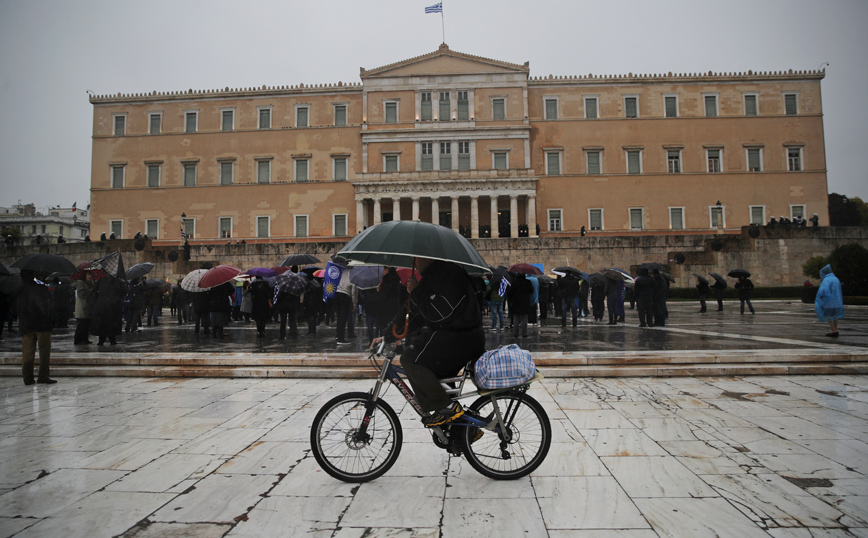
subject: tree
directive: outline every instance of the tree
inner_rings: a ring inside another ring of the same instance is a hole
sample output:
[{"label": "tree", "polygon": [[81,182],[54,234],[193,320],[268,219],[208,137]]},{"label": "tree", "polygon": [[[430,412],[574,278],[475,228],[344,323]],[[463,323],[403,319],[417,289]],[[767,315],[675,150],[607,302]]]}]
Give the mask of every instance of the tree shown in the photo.
[{"label": "tree", "polygon": [[829,217],[831,226],[859,226],[862,221],[862,216],[860,212],[860,206],[866,205],[860,199],[856,198],[851,200],[847,196],[835,193],[830,193],[829,198]]},{"label": "tree", "polygon": [[861,216],[861,226],[868,226],[868,203],[864,202],[861,198],[857,197],[853,197],[848,199],[853,202],[857,207]]},{"label": "tree", "polygon": [[21,241],[21,233],[19,228],[15,226],[4,226],[0,231],[0,239],[4,240],[9,235],[11,235],[16,244]]},{"label": "tree", "polygon": [[857,243],[850,243],[835,248],[829,256],[829,262],[834,273],[841,282],[844,294],[848,296],[864,296],[868,295],[868,258],[868,249]]},{"label": "tree", "polygon": [[820,269],[829,263],[828,257],[822,256],[813,256],[806,261],[802,266],[804,275],[810,278],[819,279],[820,277]]}]

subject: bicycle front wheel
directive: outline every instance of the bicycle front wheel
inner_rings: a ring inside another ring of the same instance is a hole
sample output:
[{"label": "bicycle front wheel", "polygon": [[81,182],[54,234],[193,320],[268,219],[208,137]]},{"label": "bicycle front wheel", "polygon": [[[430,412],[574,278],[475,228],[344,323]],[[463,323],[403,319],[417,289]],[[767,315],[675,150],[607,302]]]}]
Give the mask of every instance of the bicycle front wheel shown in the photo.
[{"label": "bicycle front wheel", "polygon": [[370,398],[369,394],[358,392],[339,395],[325,404],[317,414],[311,427],[311,447],[316,460],[329,475],[346,482],[366,482],[377,478],[385,473],[396,462],[402,446],[402,431],[398,416],[388,403],[381,399],[377,400],[366,428],[361,429],[365,418],[365,408]]},{"label": "bicycle front wheel", "polygon": [[473,427],[465,427],[460,435],[464,454],[469,464],[478,472],[490,478],[498,480],[513,480],[527,475],[537,468],[544,460],[550,448],[552,433],[549,418],[540,404],[527,394],[513,393],[505,393],[498,395],[479,398],[468,408],[479,416],[493,420],[495,416],[494,404],[498,406],[501,414],[508,425],[507,431],[502,431],[498,425],[493,432]]}]

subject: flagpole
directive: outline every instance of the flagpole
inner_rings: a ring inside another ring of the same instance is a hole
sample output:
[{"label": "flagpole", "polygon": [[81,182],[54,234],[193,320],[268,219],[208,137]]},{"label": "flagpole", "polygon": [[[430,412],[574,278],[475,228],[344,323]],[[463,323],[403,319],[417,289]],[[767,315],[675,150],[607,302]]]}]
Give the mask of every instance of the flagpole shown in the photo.
[{"label": "flagpole", "polygon": [[445,18],[442,6],[442,0],[441,1],[441,13],[442,33],[443,39],[442,43],[446,44],[445,35]]}]

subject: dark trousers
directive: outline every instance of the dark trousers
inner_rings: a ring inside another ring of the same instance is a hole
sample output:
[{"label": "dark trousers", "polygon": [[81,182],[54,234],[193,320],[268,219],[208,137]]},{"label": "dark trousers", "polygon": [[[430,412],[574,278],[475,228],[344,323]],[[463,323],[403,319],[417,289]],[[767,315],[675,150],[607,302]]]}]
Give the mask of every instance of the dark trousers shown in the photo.
[{"label": "dark trousers", "polygon": [[352,315],[352,301],[351,297],[343,293],[336,293],[334,297],[335,307],[337,318],[337,341],[346,341],[348,324],[350,315]]},{"label": "dark trousers", "polygon": [[604,298],[599,295],[595,295],[597,296],[592,296],[592,300],[591,300],[593,312],[593,317],[598,320],[602,320],[605,313],[605,309]]},{"label": "dark trousers", "polygon": [[38,378],[40,380],[44,380],[49,378],[49,367],[51,347],[51,331],[44,332],[34,332],[22,335],[22,372],[24,381],[33,381],[34,375],[35,353],[38,346],[40,356]]},{"label": "dark trousers", "polygon": [[618,316],[617,309],[617,302],[618,300],[617,295],[608,295],[606,298],[606,303],[608,314],[609,320],[609,324],[616,324]]},{"label": "dark trousers", "polygon": [[666,309],[665,300],[656,299],[654,302],[654,322],[655,326],[665,326],[666,314]]},{"label": "dark trousers", "polygon": [[285,338],[286,336],[287,321],[289,324],[289,336],[294,338],[298,336],[297,319],[297,310],[294,306],[280,312],[280,321],[279,338]]},{"label": "dark trousers", "polygon": [[640,326],[654,326],[654,318],[653,299],[650,297],[637,296],[636,300]]},{"label": "dark trousers", "polygon": [[90,318],[76,318],[76,328],[74,338],[74,344],[84,344],[88,343],[89,334],[91,321]]},{"label": "dark trousers", "polygon": [[566,326],[567,311],[570,310],[572,317],[572,325],[577,327],[579,301],[574,297],[566,297],[561,299],[561,325]]},{"label": "dark trousers", "polygon": [[178,324],[186,323],[186,322],[190,321],[190,306],[187,304],[180,304],[176,306]]},{"label": "dark trousers", "polygon": [[718,311],[723,311],[723,291],[721,290],[716,290],[715,293],[716,300],[718,305]]},{"label": "dark trousers", "polygon": [[752,314],[755,314],[755,311],[752,305],[751,301],[749,297],[743,297],[745,298],[740,298],[740,313],[744,315],[745,309],[745,305],[746,303],[749,309]]},{"label": "dark trousers", "polygon": [[704,294],[700,294],[699,299],[701,310],[700,308],[700,313],[705,313],[706,311],[706,295]]},{"label": "dark trousers", "polygon": [[137,331],[138,327],[141,317],[141,309],[134,308],[130,308],[127,313],[126,328],[126,332],[133,331]]},{"label": "dark trousers", "polygon": [[193,314],[195,326],[194,327],[194,332],[197,333],[199,332],[200,324],[204,332],[207,333],[209,332],[210,324],[210,311],[194,310]]}]

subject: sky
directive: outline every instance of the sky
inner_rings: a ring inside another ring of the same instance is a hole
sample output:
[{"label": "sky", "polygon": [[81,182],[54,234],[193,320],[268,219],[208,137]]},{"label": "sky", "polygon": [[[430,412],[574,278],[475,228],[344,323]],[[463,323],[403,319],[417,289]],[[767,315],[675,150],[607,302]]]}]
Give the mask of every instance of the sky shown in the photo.
[{"label": "sky", "polygon": [[828,62],[822,88],[829,191],[868,200],[868,168],[862,162],[868,141],[868,106],[861,104],[868,81],[868,0],[603,0],[443,0],[443,16],[423,12],[437,0],[214,0],[200,1],[184,0],[0,0],[0,207],[32,202],[39,208],[85,206],[90,196],[92,109],[87,93],[110,94],[282,85],[359,82],[359,67],[370,69],[434,51],[444,40],[452,50],[513,63],[530,62],[530,76],[562,75],[814,70]]}]

